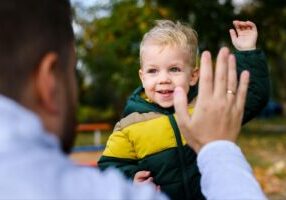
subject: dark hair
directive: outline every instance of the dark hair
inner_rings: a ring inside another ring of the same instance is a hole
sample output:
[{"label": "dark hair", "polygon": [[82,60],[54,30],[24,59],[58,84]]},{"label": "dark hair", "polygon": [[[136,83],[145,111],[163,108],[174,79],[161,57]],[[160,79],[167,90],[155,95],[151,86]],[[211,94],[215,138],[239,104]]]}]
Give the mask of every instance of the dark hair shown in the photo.
[{"label": "dark hair", "polygon": [[0,93],[16,100],[20,100],[24,88],[28,80],[37,69],[39,63],[44,55],[49,52],[53,52],[57,53],[59,57],[59,61],[58,65],[61,71],[66,70],[65,68],[69,59],[71,46],[74,40],[74,35],[71,23],[72,19],[71,8],[69,0],[1,0],[0,7]]}]

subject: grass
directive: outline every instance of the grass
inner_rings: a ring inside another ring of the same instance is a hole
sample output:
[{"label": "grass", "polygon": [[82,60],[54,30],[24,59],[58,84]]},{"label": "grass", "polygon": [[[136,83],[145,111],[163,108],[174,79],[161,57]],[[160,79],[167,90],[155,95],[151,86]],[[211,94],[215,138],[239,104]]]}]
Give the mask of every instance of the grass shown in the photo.
[{"label": "grass", "polygon": [[238,143],[241,147],[249,161],[253,165],[257,165],[262,167],[266,167],[274,161],[279,160],[285,156],[286,152],[286,119],[280,119],[266,120],[254,120],[248,124],[244,127],[243,127],[240,135],[238,139]]},{"label": "grass", "polygon": [[238,143],[252,167],[257,178],[270,199],[276,200],[282,199],[286,199],[286,155],[286,118],[274,118],[269,120],[261,119],[256,119],[252,121],[246,125],[242,128],[241,133],[238,139]]}]

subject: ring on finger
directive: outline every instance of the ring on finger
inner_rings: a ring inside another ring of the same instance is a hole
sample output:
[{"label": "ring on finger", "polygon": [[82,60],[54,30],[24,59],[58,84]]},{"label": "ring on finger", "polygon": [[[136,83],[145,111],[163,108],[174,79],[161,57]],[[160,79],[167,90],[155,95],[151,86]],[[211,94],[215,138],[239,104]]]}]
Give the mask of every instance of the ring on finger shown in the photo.
[{"label": "ring on finger", "polygon": [[229,89],[227,90],[227,94],[235,95],[236,93],[233,91]]}]

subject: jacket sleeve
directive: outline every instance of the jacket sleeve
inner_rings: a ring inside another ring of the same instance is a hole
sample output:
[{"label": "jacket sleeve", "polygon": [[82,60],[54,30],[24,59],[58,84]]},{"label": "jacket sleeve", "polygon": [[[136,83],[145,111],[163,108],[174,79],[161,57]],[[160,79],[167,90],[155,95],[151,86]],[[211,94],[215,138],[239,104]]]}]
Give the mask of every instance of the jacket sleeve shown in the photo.
[{"label": "jacket sleeve", "polygon": [[119,169],[127,178],[133,178],[135,174],[138,170],[137,169],[137,161],[135,152],[132,144],[128,138],[126,133],[123,132],[125,131],[114,131],[109,138],[105,149],[101,157],[98,162],[98,167],[102,170],[104,170],[111,167]]},{"label": "jacket sleeve", "polygon": [[239,77],[243,70],[248,70],[250,73],[250,81],[248,90],[247,95],[245,107],[243,119],[243,125],[249,121],[259,114],[261,110],[265,107],[269,99],[270,91],[269,75],[268,70],[266,58],[264,54],[261,50],[253,50],[251,51],[239,51],[235,53],[236,58],[237,62],[237,67],[238,75]]}]

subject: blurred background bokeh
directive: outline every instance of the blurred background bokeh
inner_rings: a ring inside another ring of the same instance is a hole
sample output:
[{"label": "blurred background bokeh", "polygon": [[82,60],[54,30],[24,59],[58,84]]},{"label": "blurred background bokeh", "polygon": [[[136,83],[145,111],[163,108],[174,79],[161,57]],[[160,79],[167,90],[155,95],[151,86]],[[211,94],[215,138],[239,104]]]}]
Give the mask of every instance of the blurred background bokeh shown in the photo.
[{"label": "blurred background bokeh", "polygon": [[[263,49],[267,56],[271,83],[271,97],[269,103],[259,116],[245,126],[239,139],[239,143],[254,169],[256,175],[270,199],[286,199],[286,121],[285,117],[286,101],[286,0],[182,0],[178,1],[170,0],[72,0],[75,16],[74,25],[78,58],[77,70],[80,106],[78,112],[78,119],[80,123],[105,123],[114,124],[119,118],[127,98],[136,87],[140,84],[138,76],[139,62],[139,45],[143,35],[149,28],[153,26],[156,19],[165,19],[178,20],[190,24],[197,32],[199,36],[199,51],[209,50],[215,55],[220,47],[225,46],[232,47],[228,31],[232,26],[232,21],[236,19],[253,21],[257,25],[259,34],[257,47]],[[77,145],[87,144],[94,140],[91,135],[79,134]],[[100,142],[105,143],[107,137]]]}]

